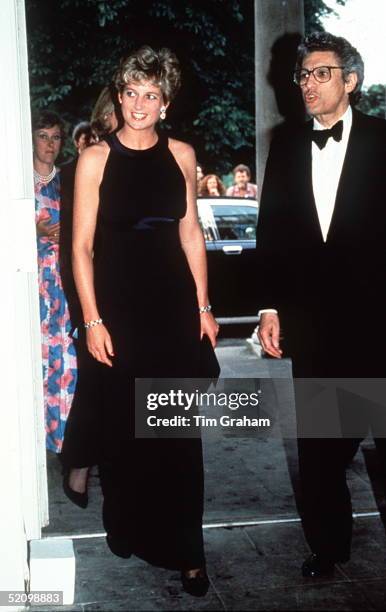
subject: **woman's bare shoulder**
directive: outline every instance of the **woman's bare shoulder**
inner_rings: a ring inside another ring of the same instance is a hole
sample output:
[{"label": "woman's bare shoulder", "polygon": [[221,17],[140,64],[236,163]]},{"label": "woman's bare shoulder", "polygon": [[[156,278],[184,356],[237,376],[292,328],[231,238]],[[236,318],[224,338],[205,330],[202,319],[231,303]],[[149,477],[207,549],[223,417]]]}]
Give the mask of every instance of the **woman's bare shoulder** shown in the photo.
[{"label": "woman's bare shoulder", "polygon": [[185,142],[175,139],[169,138],[169,147],[174,155],[182,160],[190,160],[195,159],[195,152],[192,146]]},{"label": "woman's bare shoulder", "polygon": [[110,150],[110,148],[104,140],[100,142],[92,145],[83,150],[80,157],[80,160],[94,160],[96,163],[100,160],[106,159]]},{"label": "woman's bare shoulder", "polygon": [[90,170],[103,168],[106,162],[107,158],[109,154],[110,148],[106,142],[102,141],[92,145],[83,150],[81,154],[79,159],[78,166],[82,168],[86,168]]}]

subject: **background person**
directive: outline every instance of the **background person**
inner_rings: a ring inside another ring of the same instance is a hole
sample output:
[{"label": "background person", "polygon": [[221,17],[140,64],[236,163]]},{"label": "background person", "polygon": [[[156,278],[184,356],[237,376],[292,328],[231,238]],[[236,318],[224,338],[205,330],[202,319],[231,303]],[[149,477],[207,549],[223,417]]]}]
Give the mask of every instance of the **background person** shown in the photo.
[{"label": "background person", "polygon": [[196,169],[197,183],[197,189],[200,182],[204,177],[203,166],[198,161],[197,163]]},{"label": "background person", "polygon": [[225,188],[222,182],[218,176],[213,174],[211,174],[204,177],[201,181],[199,185],[198,195],[202,197],[217,197],[225,195]]},{"label": "background person", "polygon": [[96,134],[93,130],[90,122],[86,121],[82,121],[74,127],[72,135],[72,141],[76,149],[77,154],[74,158],[60,166],[61,208],[61,218],[60,251],[59,249],[62,285],[66,296],[69,308],[71,320],[74,328],[82,321],[81,316],[81,310],[73,278],[71,258],[72,244],[73,208],[74,194],[75,174],[79,156],[85,148],[97,142],[98,138]]},{"label": "background person", "polygon": [[57,453],[61,452],[65,426],[71,406],[76,383],[77,371],[75,348],[70,333],[72,326],[66,297],[63,290],[59,262],[60,214],[60,175],[55,165],[55,161],[60,151],[64,135],[64,125],[59,116],[51,111],[41,111],[33,116],[32,122],[33,142],[33,156],[36,218],[38,257],[38,272],[43,364],[43,384],[46,427],[46,443],[49,450]]},{"label": "background person", "polygon": [[72,141],[76,149],[79,155],[87,146],[97,141],[96,135],[93,131],[90,121],[80,121],[74,128],[72,134]]},{"label": "background person", "polygon": [[[88,466],[98,463],[104,499],[103,516],[109,548],[118,556],[129,557],[132,553],[157,566],[180,570],[184,589],[193,595],[202,596],[208,591],[202,533],[203,491],[202,447],[200,439],[136,439],[134,433],[134,377],[193,377],[200,375],[201,337],[207,335],[214,346],[218,328],[208,304],[205,243],[199,223],[195,198],[196,162],[193,149],[187,144],[171,139],[155,130],[157,122],[164,119],[170,102],[179,88],[180,72],[177,58],[167,49],[156,52],[149,47],[143,47],[122,62],[116,81],[124,122],[124,126],[81,154],[77,171],[74,221],[73,268],[84,317],[89,366],[81,369],[72,415],[67,429],[64,452],[65,463],[71,471],[68,484],[74,488]],[[100,245],[93,259],[93,245],[96,230],[100,238]]]},{"label": "background person", "polygon": [[[302,489],[302,519],[305,536],[313,553],[302,566],[303,576],[316,577],[333,572],[335,563],[346,562],[350,557],[352,529],[352,507],[346,480],[346,469],[354,457],[362,438],[366,436],[371,412],[365,398],[360,399],[361,424],[355,435],[335,430],[329,438],[323,436],[316,424],[329,427],[335,415],[331,410],[331,395],[312,415],[311,427],[303,433],[302,428],[309,418],[315,386],[308,389],[300,378],[352,379],[384,378],[386,373],[384,350],[386,342],[386,321],[383,315],[386,307],[385,275],[386,215],[386,122],[363,114],[351,107],[359,98],[364,72],[363,60],[357,50],[345,39],[324,32],[308,36],[299,47],[295,81],[300,87],[306,109],[313,119],[302,126],[290,128],[273,139],[266,167],[257,232],[258,265],[262,275],[259,285],[262,306],[277,310],[261,312],[259,335],[264,351],[279,359],[283,352],[292,358],[300,437],[298,441],[300,474]],[[338,393],[342,417],[348,408],[349,419],[340,419],[339,427],[351,427],[359,398],[353,394]],[[384,440],[375,439],[383,464],[386,458]],[[357,340],[358,316],[361,320],[362,338]],[[280,344],[280,326],[284,331],[284,340]],[[309,399],[301,402],[304,389]]]},{"label": "background person", "polygon": [[117,93],[113,83],[108,86],[104,87],[99,96],[92,111],[91,118],[91,122],[92,128],[101,140],[105,135],[114,131],[120,126],[122,125],[122,118],[117,97]]},{"label": "background person", "polygon": [[[83,122],[74,128],[73,139],[79,155],[62,167],[62,223],[63,231],[61,235],[61,257],[62,279],[69,306],[74,332],[78,337],[79,329],[83,320],[81,307],[77,290],[76,290],[72,268],[73,207],[74,195],[75,173],[79,156],[84,148],[101,140],[108,134],[118,128],[118,123],[123,121],[118,105],[116,88],[111,84],[103,89],[96,102],[91,115],[91,123]],[[86,508],[88,504],[88,493],[87,486],[90,469],[83,467],[72,471],[64,470],[63,487],[65,493],[72,502],[82,508]],[[78,344],[77,348],[78,362],[78,367],[85,369],[83,378],[87,379],[88,365],[88,357],[82,349],[82,344]],[[95,237],[94,250],[97,250],[97,237]],[[78,139],[83,133],[86,135],[83,139]],[[89,398],[91,394],[89,390]]]},{"label": "background person", "polygon": [[249,167],[243,164],[239,164],[232,171],[234,180],[234,184],[226,190],[226,195],[232,197],[241,197],[257,199],[257,186],[249,182],[251,178],[251,173]]}]

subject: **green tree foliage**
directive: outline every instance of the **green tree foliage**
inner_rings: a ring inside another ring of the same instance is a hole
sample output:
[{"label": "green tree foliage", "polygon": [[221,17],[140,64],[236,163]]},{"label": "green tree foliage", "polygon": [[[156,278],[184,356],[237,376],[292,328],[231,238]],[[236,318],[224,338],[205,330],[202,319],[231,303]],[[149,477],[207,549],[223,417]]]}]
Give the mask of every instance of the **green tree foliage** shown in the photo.
[{"label": "green tree foliage", "polygon": [[[336,14],[334,10],[322,0],[304,0],[305,29],[306,35],[317,31],[323,31],[324,29],[321,19],[332,14]],[[337,4],[344,6],[347,0],[336,0]]]},{"label": "green tree foliage", "polygon": [[362,92],[361,100],[357,106],[363,112],[370,115],[386,119],[386,86],[381,84],[374,84],[367,89]]},{"label": "green tree foliage", "polygon": [[156,47],[167,46],[175,51],[182,64],[183,84],[180,93],[169,111],[165,127],[176,137],[187,140],[195,146],[200,161],[208,171],[224,172],[237,162],[243,162],[253,165],[254,157],[254,8],[252,0],[77,0],[26,0],[31,94],[33,107],[55,109],[72,125],[79,120],[87,118],[100,91],[111,79],[121,57],[144,43]]}]

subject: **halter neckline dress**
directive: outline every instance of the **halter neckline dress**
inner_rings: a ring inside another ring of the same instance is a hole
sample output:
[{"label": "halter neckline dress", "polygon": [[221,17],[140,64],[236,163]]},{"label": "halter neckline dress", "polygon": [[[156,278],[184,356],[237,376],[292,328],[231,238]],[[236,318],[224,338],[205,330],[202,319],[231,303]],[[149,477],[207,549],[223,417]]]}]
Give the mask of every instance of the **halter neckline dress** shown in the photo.
[{"label": "halter neckline dress", "polygon": [[168,146],[168,138],[161,133],[154,146],[144,150],[129,149],[114,133],[105,137],[110,149],[101,184],[94,257],[94,281],[98,310],[111,336],[115,353],[112,369],[99,363],[80,347],[79,381],[66,433],[64,452],[65,465],[81,468],[98,462],[104,499],[103,518],[109,546],[115,554],[125,557],[134,554],[157,566],[173,569],[189,569],[205,565],[202,530],[203,498],[203,468],[201,439],[137,439],[134,434],[134,378],[193,378],[199,375],[200,345],[200,326],[196,288],[179,236],[179,221],[186,213],[186,183],[182,172]]}]

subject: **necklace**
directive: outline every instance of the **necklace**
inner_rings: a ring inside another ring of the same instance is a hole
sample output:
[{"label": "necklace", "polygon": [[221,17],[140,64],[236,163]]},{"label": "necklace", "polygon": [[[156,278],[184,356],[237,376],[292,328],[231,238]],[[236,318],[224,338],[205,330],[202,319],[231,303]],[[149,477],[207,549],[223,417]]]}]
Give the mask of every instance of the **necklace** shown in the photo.
[{"label": "necklace", "polygon": [[58,169],[54,166],[51,172],[47,175],[43,175],[39,174],[34,168],[34,177],[35,183],[38,183],[47,184],[55,177],[57,170]]}]

